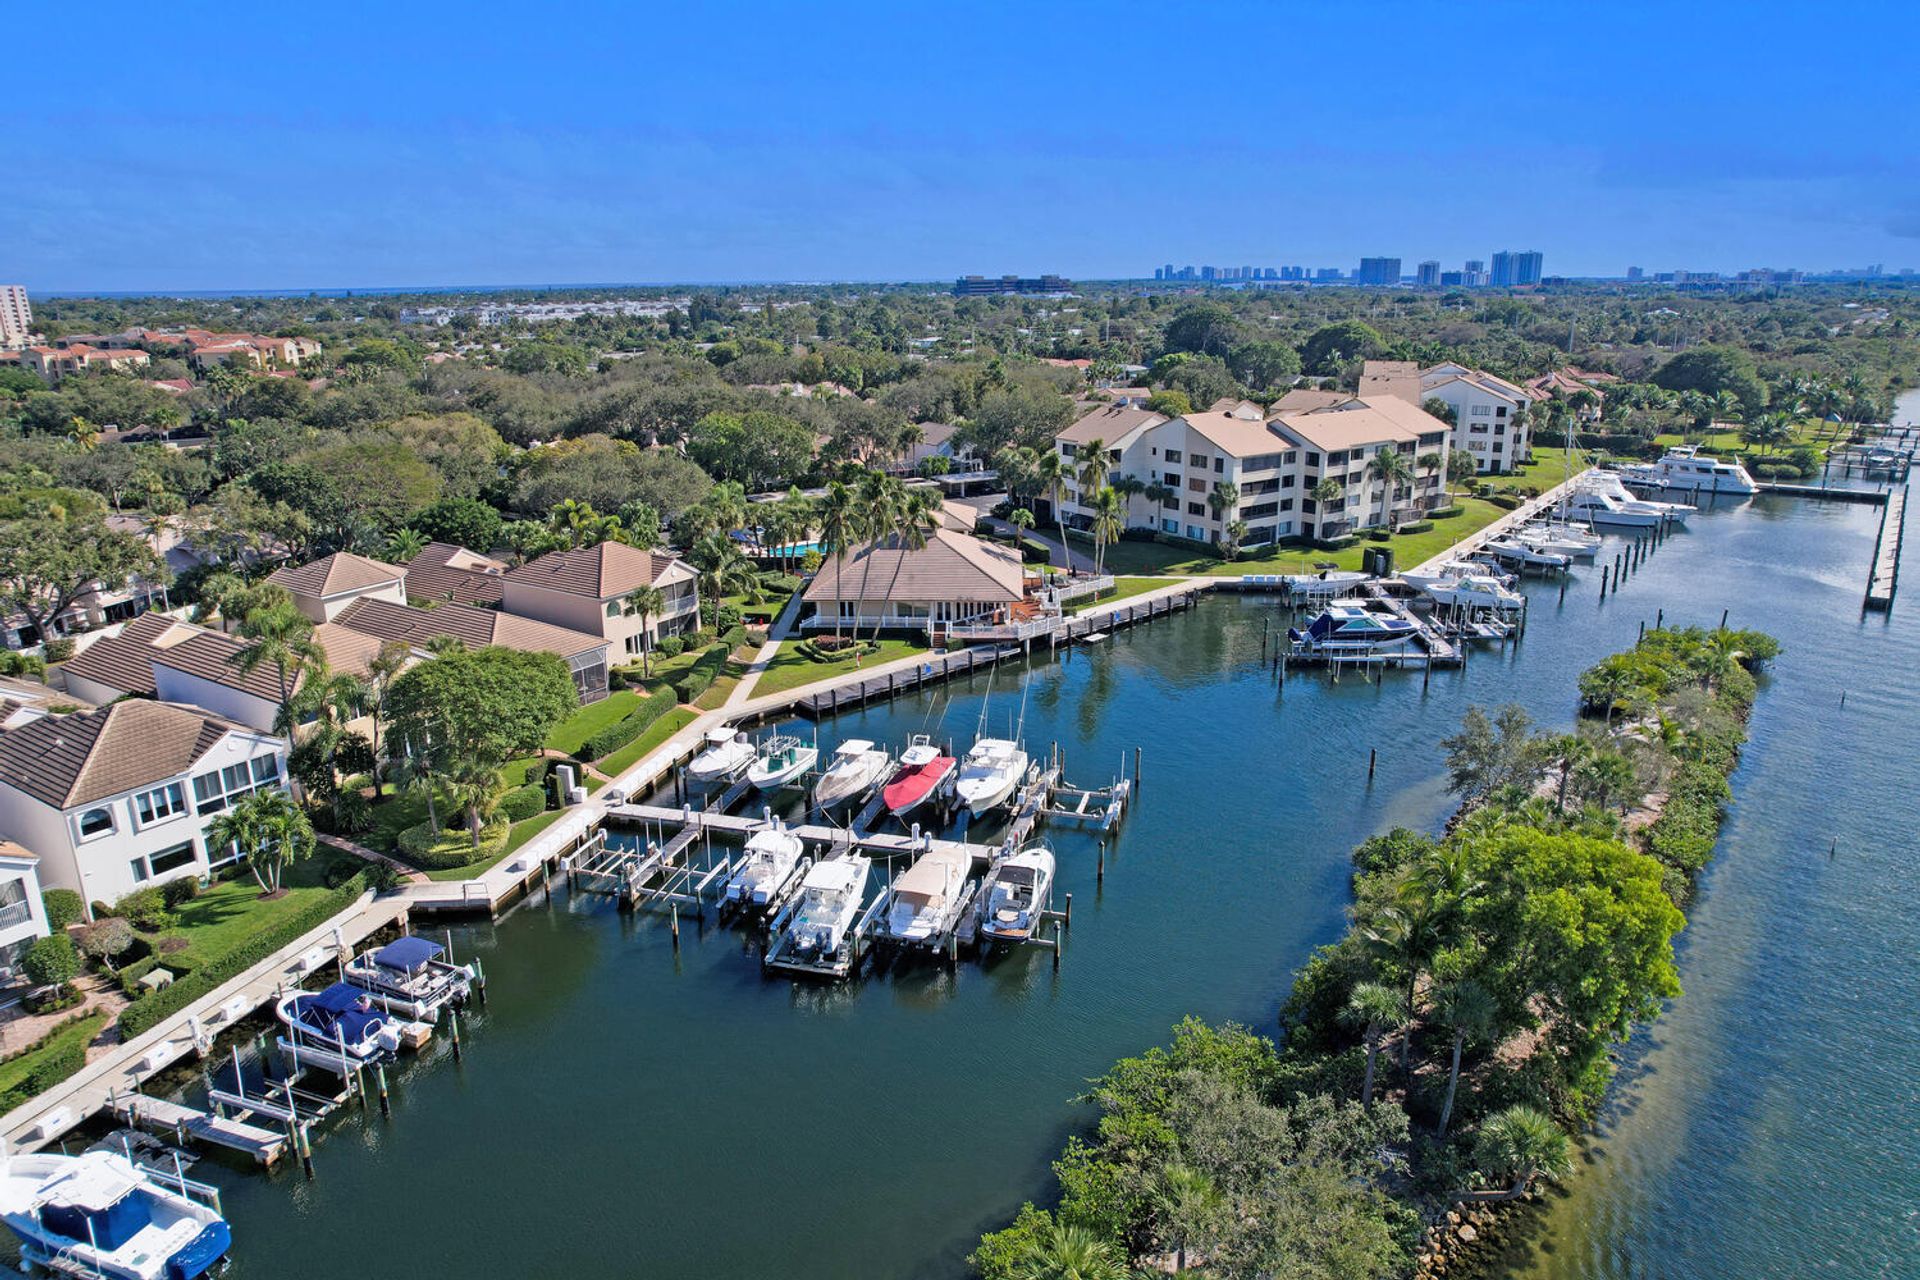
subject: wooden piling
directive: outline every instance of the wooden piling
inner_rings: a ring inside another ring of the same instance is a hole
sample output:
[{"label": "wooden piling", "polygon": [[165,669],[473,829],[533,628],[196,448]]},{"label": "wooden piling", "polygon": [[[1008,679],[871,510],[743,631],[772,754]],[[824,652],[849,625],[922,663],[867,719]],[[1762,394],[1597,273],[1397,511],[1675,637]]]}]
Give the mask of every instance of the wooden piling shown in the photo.
[{"label": "wooden piling", "polygon": [[1098,844],[1098,855],[1096,877],[1096,884],[1103,884],[1106,858],[1106,841],[1103,837]]},{"label": "wooden piling", "polygon": [[1663,628],[1664,612],[1663,607],[1657,610],[1655,626],[1655,630],[1659,630]]},{"label": "wooden piling", "polygon": [[377,1063],[375,1069],[380,1111],[383,1118],[391,1118],[391,1108],[388,1085],[383,1063]]},{"label": "wooden piling", "polygon": [[459,1019],[458,1010],[454,1008],[449,1008],[450,1022],[450,1033],[453,1057],[457,1063],[462,1060],[463,1054],[459,1028]]},{"label": "wooden piling", "polygon": [[1368,770],[1367,776],[1370,783],[1374,780],[1377,762],[1377,748],[1370,748]]},{"label": "wooden piling", "polygon": [[1608,591],[1610,567],[1603,565],[1603,575],[1601,585],[1600,594],[1602,601],[1606,596]]},{"label": "wooden piling", "polygon": [[1134,760],[1133,781],[1136,792],[1141,784],[1141,766],[1142,750],[1140,746],[1136,745],[1134,753]]},{"label": "wooden piling", "polygon": [[1071,890],[1065,894],[1065,899],[1063,917],[1063,922],[1066,927],[1070,929],[1073,900],[1073,896]]}]

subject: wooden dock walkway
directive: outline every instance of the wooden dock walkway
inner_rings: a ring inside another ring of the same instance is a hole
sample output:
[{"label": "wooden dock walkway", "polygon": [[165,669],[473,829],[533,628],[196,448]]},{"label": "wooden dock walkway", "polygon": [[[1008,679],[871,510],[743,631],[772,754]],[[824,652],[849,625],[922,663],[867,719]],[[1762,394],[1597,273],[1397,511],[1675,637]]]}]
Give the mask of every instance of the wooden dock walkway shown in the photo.
[{"label": "wooden dock walkway", "polygon": [[212,1115],[197,1109],[162,1099],[133,1093],[113,1095],[108,1108],[114,1117],[138,1128],[146,1128],[164,1135],[172,1135],[181,1146],[190,1139],[248,1154],[262,1165],[273,1165],[284,1153],[289,1142],[285,1134],[236,1119]]},{"label": "wooden dock walkway", "polygon": [[[963,850],[979,868],[984,868],[1001,846],[951,840],[923,834],[876,832],[807,823],[786,828],[807,843],[843,850],[850,846],[868,854],[887,858],[914,857],[929,851]],[[630,803],[608,808],[607,823],[618,826],[636,825],[668,828],[679,827],[680,837],[708,832],[744,839],[765,825],[761,817]]]},{"label": "wooden dock walkway", "polygon": [[1864,603],[1867,609],[1885,611],[1891,608],[1897,589],[1907,491],[1899,488],[1889,495],[1876,542],[1869,582]]}]

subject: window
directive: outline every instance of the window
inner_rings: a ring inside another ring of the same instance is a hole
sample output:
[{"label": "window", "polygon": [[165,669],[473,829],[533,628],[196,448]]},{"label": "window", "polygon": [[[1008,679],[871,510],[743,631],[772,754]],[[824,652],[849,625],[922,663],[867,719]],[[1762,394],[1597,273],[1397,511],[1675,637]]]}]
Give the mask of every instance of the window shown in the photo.
[{"label": "window", "polygon": [[1072,442],[1061,442],[1060,447],[1061,454],[1067,458],[1075,457],[1077,453],[1078,445]]},{"label": "window", "polygon": [[1207,509],[1203,503],[1189,502],[1187,505],[1187,514],[1194,516],[1206,515]]},{"label": "window", "polygon": [[1280,488],[1290,488],[1295,486],[1296,476],[1290,472],[1282,476],[1280,480]]},{"label": "window", "polygon": [[1279,501],[1278,506],[1278,511],[1292,511],[1294,502],[1293,498],[1287,498]]},{"label": "window", "polygon": [[251,771],[254,781],[258,784],[278,783],[280,779],[280,772],[278,756],[272,752],[255,757],[251,762]]},{"label": "window", "polygon": [[1280,464],[1280,454],[1267,454],[1250,457],[1243,463],[1242,472],[1250,472],[1276,469]]},{"label": "window", "polygon": [[142,858],[135,858],[130,861],[130,869],[132,877],[135,882],[142,882],[149,878],[149,872],[146,859]]},{"label": "window", "polygon": [[1165,454],[1166,461],[1170,463],[1178,463],[1182,461],[1182,453],[1180,450],[1168,449]]},{"label": "window", "polygon": [[1259,519],[1275,515],[1278,511],[1278,504],[1273,502],[1250,505],[1240,511],[1241,518],[1248,520]]},{"label": "window", "polygon": [[1162,474],[1164,482],[1167,486],[1177,488],[1181,482],[1181,478],[1179,474],[1174,472],[1167,472]]},{"label": "window", "polygon": [[1306,453],[1305,460],[1305,466],[1309,468],[1319,468],[1321,461],[1318,453],[1310,451]]},{"label": "window", "polygon": [[165,786],[142,793],[135,797],[135,810],[142,827],[179,815],[185,811],[184,791],[179,783],[170,783]]},{"label": "window", "polygon": [[1485,405],[1474,405],[1470,411],[1470,416],[1477,417],[1484,417],[1489,416],[1489,407]]},{"label": "window", "polygon": [[151,875],[158,876],[198,862],[194,845],[189,841],[152,854],[148,859]]},{"label": "window", "polygon": [[196,813],[203,816],[221,811],[243,796],[256,790],[279,785],[281,778],[280,766],[277,754],[268,752],[254,758],[193,777],[193,789]]},{"label": "window", "polygon": [[1198,526],[1188,525],[1186,529],[1186,536],[1190,539],[1197,541],[1205,541],[1206,539],[1204,530]]},{"label": "window", "polygon": [[1508,410],[1505,406],[1497,407],[1495,417],[1504,418],[1507,416]]},{"label": "window", "polygon": [[1494,434],[1497,436],[1504,436],[1506,431],[1506,427],[1504,423],[1496,424],[1494,428]]},{"label": "window", "polygon": [[1216,457],[1213,461],[1213,468],[1216,473],[1223,473],[1224,469],[1224,458]]},{"label": "window", "polygon": [[1174,496],[1167,496],[1161,499],[1163,507],[1171,509],[1177,510],[1179,506],[1179,499]]},{"label": "window", "polygon": [[1203,454],[1195,453],[1188,454],[1188,464],[1193,467],[1204,468],[1208,462],[1208,456]]},{"label": "window", "polygon": [[1178,534],[1180,527],[1178,519],[1169,518],[1163,518],[1161,523],[1162,531],[1171,534]]},{"label": "window", "polygon": [[605,606],[605,616],[609,618],[619,616],[622,610],[622,601],[618,600],[611,600]]},{"label": "window", "polygon": [[108,808],[101,807],[86,811],[79,819],[79,831],[82,839],[88,839],[112,832],[115,828],[111,812]]}]

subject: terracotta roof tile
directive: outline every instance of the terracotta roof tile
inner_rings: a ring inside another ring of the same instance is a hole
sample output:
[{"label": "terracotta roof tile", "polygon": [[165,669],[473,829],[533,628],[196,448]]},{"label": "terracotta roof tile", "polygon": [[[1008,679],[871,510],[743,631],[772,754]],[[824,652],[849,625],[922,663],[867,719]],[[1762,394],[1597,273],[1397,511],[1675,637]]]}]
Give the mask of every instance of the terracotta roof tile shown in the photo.
[{"label": "terracotta roof tile", "polygon": [[612,540],[589,548],[553,552],[509,572],[507,581],[573,594],[603,599],[621,596],[643,585],[655,585],[679,563],[673,556],[642,550]]},{"label": "terracotta roof tile", "polygon": [[530,652],[551,652],[566,658],[606,648],[609,641],[597,636],[498,611],[449,602],[427,610],[383,600],[363,599],[349,606],[336,619],[337,625],[382,640],[398,641],[423,648],[440,636],[454,636],[473,649],[494,644]]},{"label": "terracotta roof tile", "polygon": [[303,565],[277,569],[266,579],[297,595],[312,597],[326,597],[349,591],[371,589],[404,579],[405,571],[398,567],[348,552],[338,552]]},{"label": "terracotta roof tile", "polygon": [[925,548],[914,550],[903,547],[896,536],[856,549],[843,563],[830,556],[805,592],[805,599],[813,602],[863,598],[868,600],[1009,602],[1025,598],[1025,568],[1019,556],[998,545],[986,543],[967,534],[944,529],[930,535]]},{"label": "terracotta roof tile", "polygon": [[55,808],[63,810],[176,777],[188,769],[237,725],[218,717],[175,704],[132,699],[98,711],[45,717],[0,735],[0,780]]}]

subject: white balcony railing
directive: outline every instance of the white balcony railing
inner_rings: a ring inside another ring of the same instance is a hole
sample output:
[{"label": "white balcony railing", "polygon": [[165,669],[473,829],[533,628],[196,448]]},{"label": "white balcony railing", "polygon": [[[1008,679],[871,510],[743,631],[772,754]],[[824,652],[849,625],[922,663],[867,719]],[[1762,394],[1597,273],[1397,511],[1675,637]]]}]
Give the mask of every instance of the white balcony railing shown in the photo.
[{"label": "white balcony railing", "polygon": [[33,919],[30,905],[25,901],[10,903],[0,907],[0,929],[5,929],[28,923]]}]

